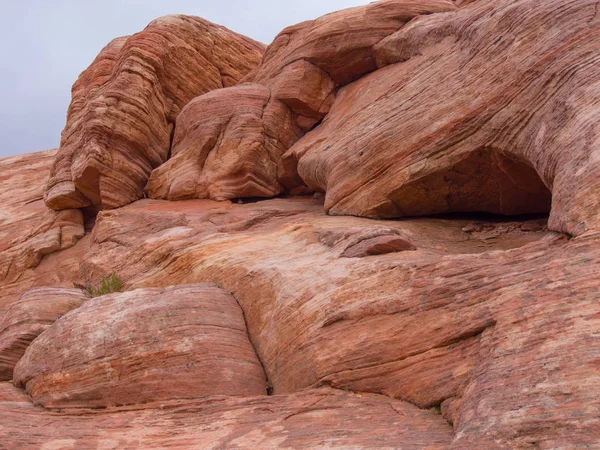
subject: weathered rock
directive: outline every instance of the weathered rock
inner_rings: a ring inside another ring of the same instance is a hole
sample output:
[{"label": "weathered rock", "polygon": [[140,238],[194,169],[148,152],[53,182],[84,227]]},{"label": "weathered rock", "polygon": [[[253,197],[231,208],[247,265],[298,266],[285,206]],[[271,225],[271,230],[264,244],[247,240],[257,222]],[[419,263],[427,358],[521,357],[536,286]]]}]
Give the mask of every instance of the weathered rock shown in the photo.
[{"label": "weathered rock", "polygon": [[181,109],[193,98],[212,90],[233,85],[261,61],[264,48],[262,44],[196,17],[178,15],[164,17],[154,21],[143,31],[132,36],[116,39],[107,46],[73,86],[73,99],[68,112],[67,123],[62,135],[61,147],[54,164],[45,195],[46,204],[53,209],[80,208],[92,205],[97,209],[115,208],[134,201],[142,197],[144,187],[152,170],[167,160],[174,123]]},{"label": "weathered rock", "polygon": [[600,105],[598,61],[600,42],[600,21],[596,1],[588,0],[567,3],[559,1],[506,1],[478,2],[458,12],[422,17],[378,43],[375,51],[380,69],[341,90],[331,111],[322,124],[299,141],[285,156],[288,168],[297,160],[299,176],[314,190],[326,191],[326,209],[332,214],[348,214],[371,217],[398,217],[458,211],[483,211],[505,214],[516,214],[549,211],[552,192],[551,229],[577,235],[597,228],[600,221],[600,168],[595,157],[600,137],[600,124],[592,118]]},{"label": "weathered rock", "polygon": [[13,368],[23,355],[30,343],[59,318],[71,310],[81,306],[87,296],[80,289],[48,288],[37,288],[23,294],[20,299],[9,308],[0,324],[0,381],[12,380]]},{"label": "weathered rock", "polygon": [[48,210],[42,201],[43,191],[53,158],[57,155],[54,150],[7,158],[0,160],[0,318],[12,304],[20,299],[21,294],[36,286],[57,286],[72,287],[72,280],[79,267],[72,257],[81,255],[81,249],[86,246],[86,242],[76,245],[85,233],[82,211],[76,210],[66,210],[58,212]]},{"label": "weathered rock", "polygon": [[376,395],[350,393],[324,388],[283,396],[239,398],[213,397],[203,400],[145,405],[144,409],[120,408],[115,410],[81,413],[60,414],[33,407],[27,397],[7,383],[0,383],[0,445],[10,448],[103,448],[114,449],[171,448],[301,449],[314,448],[445,449],[452,440],[452,430],[439,414],[432,411],[423,411],[407,403]]},{"label": "weathered rock", "polygon": [[[43,208],[38,180],[48,169],[40,154],[1,162],[0,227],[5,276],[0,279],[0,309],[14,304],[31,286],[83,285],[115,272],[132,291],[91,300],[58,320],[34,340],[16,367],[14,381],[32,396],[0,382],[0,448],[62,447],[355,448],[595,448],[600,432],[600,333],[600,247],[597,142],[599,15],[592,0],[569,2],[554,0],[415,2],[398,0],[377,3],[288,28],[269,49],[262,64],[239,84],[198,97],[178,115],[171,160],[153,173],[147,194],[174,200],[204,196],[217,199],[305,192],[314,197],[238,202],[144,200],[91,217],[96,206],[65,220]],[[104,89],[122,44],[117,41],[102,56],[91,92]],[[456,211],[451,215],[393,221],[325,214],[330,213],[387,217]],[[45,253],[73,243],[84,219],[92,233],[67,250]],[[472,211],[543,214],[509,218],[476,213]],[[78,200],[66,183],[65,198]],[[314,127],[283,156],[282,152]],[[25,174],[37,180],[29,188]],[[440,12],[415,19],[420,12]]]},{"label": "weathered rock", "polygon": [[300,137],[295,130],[273,125],[279,120],[292,115],[282,103],[270,102],[270,90],[259,84],[246,84],[239,86],[212,92],[197,98],[184,108],[178,119],[173,144],[171,160],[153,172],[146,189],[150,197],[177,200],[196,198],[210,198],[216,200],[223,200],[240,197],[273,197],[283,190],[277,180],[277,159]]},{"label": "weathered rock", "polygon": [[[173,151],[178,157],[171,159],[153,173],[147,192],[150,197],[164,199],[208,198],[219,200],[247,197],[272,197],[301,183],[294,170],[288,171],[280,163],[281,155],[328,113],[338,87],[348,83],[377,68],[373,46],[419,15],[452,10],[456,8],[450,0],[387,0],[344,10],[290,27],[281,32],[267,50],[262,64],[241,81],[261,85],[214,92],[206,98],[197,100],[185,110],[182,122],[178,121]],[[210,130],[205,136],[204,126]],[[195,146],[188,142],[199,142]]]},{"label": "weathered rock", "polygon": [[[431,219],[376,222],[362,218],[325,216],[320,200],[284,199],[241,205],[203,201],[172,202],[142,201],[120,210],[101,213],[94,232],[94,243],[83,268],[96,277],[114,268],[133,286],[161,286],[177,283],[215,281],[234,293],[245,312],[249,332],[276,395],[323,384],[354,391],[383,393],[427,408],[439,404],[457,431],[456,448],[502,445],[512,448],[532,439],[547,447],[568,446],[574,442],[590,442],[598,427],[598,389],[590,372],[598,355],[597,335],[600,253],[599,236],[590,232],[571,241],[547,231],[538,219],[522,223],[469,218]],[[391,227],[417,250],[358,258],[342,257],[350,237],[381,233]],[[552,398],[552,416],[540,406]],[[501,389],[511,385],[510,394]]]},{"label": "weathered rock", "polygon": [[266,382],[264,372],[249,341],[242,312],[234,297],[213,285],[188,285],[107,295],[90,300],[77,310],[64,316],[33,342],[13,371],[15,384],[24,387],[34,402],[49,408],[93,408],[140,404],[156,401],[199,398],[211,395],[266,395]]}]

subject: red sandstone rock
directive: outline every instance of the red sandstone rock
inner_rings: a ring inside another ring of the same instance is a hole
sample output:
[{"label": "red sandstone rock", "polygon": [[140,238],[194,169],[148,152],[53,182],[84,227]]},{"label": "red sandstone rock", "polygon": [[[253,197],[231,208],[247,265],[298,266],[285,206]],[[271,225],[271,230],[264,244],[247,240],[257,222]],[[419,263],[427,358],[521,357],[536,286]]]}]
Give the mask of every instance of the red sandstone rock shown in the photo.
[{"label": "red sandstone rock", "polygon": [[[455,3],[388,1],[339,13],[286,29],[268,50],[263,64],[245,78],[248,83],[209,93],[192,101],[178,117],[171,160],[153,173],[147,193],[160,198],[269,196],[286,189],[325,191],[328,212],[386,216],[454,211],[551,212],[550,232],[545,218],[508,218],[466,215],[379,221],[326,215],[321,195],[239,204],[198,200],[172,202],[145,200],[99,214],[95,222],[86,209],[86,227],[93,232],[68,249],[82,233],[84,215],[79,211],[48,212],[40,200],[52,152],[0,160],[0,312],[4,312],[33,286],[77,286],[115,272],[132,291],[95,299],[65,315],[35,339],[18,364],[14,380],[33,396],[0,382],[0,448],[81,447],[366,448],[594,448],[600,435],[599,338],[600,246],[596,152],[598,14],[593,1],[455,1]],[[97,61],[98,75],[82,84],[97,92],[105,86],[122,44],[116,40]],[[64,202],[87,203],[68,184],[54,185]],[[280,160],[284,148],[323,119]],[[146,114],[127,124],[147,126],[155,116]],[[406,23],[416,13],[441,12]],[[36,409],[30,400],[64,411]],[[115,178],[129,189],[131,178]],[[111,194],[128,196],[114,185]],[[174,71],[191,79],[179,65]],[[110,92],[128,91],[121,84]],[[9,314],[5,323],[18,326]]]},{"label": "red sandstone rock", "polygon": [[86,298],[85,294],[80,289],[48,288],[37,288],[23,294],[17,303],[14,303],[6,313],[0,324],[0,381],[12,380],[13,368],[23,355],[30,343],[59,318],[71,310],[80,307]]},{"label": "red sandstone rock", "polygon": [[162,289],[140,290],[109,295],[90,300],[77,310],[64,316],[32,343],[14,370],[15,385],[24,387],[34,402],[48,408],[92,408],[139,404],[157,401],[200,398],[209,395],[255,395],[266,394],[266,382],[263,370],[248,339],[242,311],[233,296],[212,285],[189,285]]},{"label": "red sandstone rock", "polygon": [[446,449],[452,438],[451,427],[434,411],[423,411],[407,403],[376,395],[350,393],[324,388],[284,396],[235,398],[215,397],[193,401],[149,404],[142,408],[121,408],[105,411],[59,414],[33,407],[28,398],[6,383],[0,383],[0,444],[9,448],[113,448],[118,449],[167,448],[306,449],[310,448],[429,449]]},{"label": "red sandstone rock", "polygon": [[283,190],[277,180],[277,161],[282,155],[299,137],[299,131],[273,126],[275,122],[291,115],[290,111],[280,103],[270,101],[270,90],[259,84],[245,84],[239,86],[212,92],[195,99],[186,106],[178,118],[173,144],[171,160],[153,172],[146,190],[151,197],[178,200],[193,198],[210,198],[216,200],[223,200],[240,197],[273,197]]},{"label": "red sandstone rock", "polygon": [[179,15],[163,17],[154,21],[143,31],[132,36],[116,39],[107,46],[73,86],[73,99],[68,112],[67,123],[62,135],[61,147],[54,164],[45,195],[46,204],[53,209],[79,208],[91,205],[98,209],[113,208],[138,200],[152,170],[167,160],[175,120],[183,107],[195,97],[215,89],[232,86],[260,62],[264,49],[263,45],[199,18]]},{"label": "red sandstone rock", "polygon": [[82,243],[77,242],[85,235],[83,213],[78,210],[66,210],[58,212],[48,210],[42,200],[44,188],[53,158],[57,155],[55,151],[48,151],[8,158],[0,159],[0,318],[12,304],[17,302],[22,294],[35,286],[55,286],[72,287],[72,279],[78,268],[77,259],[86,245],[85,238]]},{"label": "red sandstone rock", "polygon": [[[267,49],[262,63],[241,81],[262,85],[213,92],[207,98],[195,100],[184,112],[184,116],[177,126],[172,158],[153,173],[147,189],[149,197],[167,199],[208,198],[219,200],[246,197],[272,197],[301,183],[294,170],[289,171],[280,164],[281,155],[328,113],[338,87],[348,83],[377,68],[373,46],[419,15],[454,10],[456,6],[449,0],[388,0],[337,12],[284,29]],[[199,142],[201,145],[190,145],[185,142]],[[211,131],[205,134],[205,126]]]},{"label": "red sandstone rock", "polygon": [[477,3],[458,12],[422,17],[378,43],[375,52],[381,69],[342,89],[323,124],[308,134],[283,158],[298,162],[298,174],[312,189],[326,191],[326,209],[332,214],[348,214],[372,217],[398,217],[457,211],[483,211],[505,214],[548,211],[552,199],[551,229],[576,235],[598,228],[600,221],[600,166],[594,161],[600,129],[593,113],[600,103],[595,87],[600,81],[597,60],[600,24],[596,1],[588,0],[567,3],[557,0],[544,2],[503,0]]},{"label": "red sandstone rock", "polygon": [[[536,219],[525,223],[479,220],[479,229],[468,232],[472,219],[420,219],[379,222],[358,218],[325,216],[320,200],[284,199],[241,205],[203,201],[173,202],[141,201],[120,210],[101,213],[94,232],[94,244],[83,266],[94,278],[114,268],[133,286],[161,286],[176,283],[215,281],[235,294],[245,312],[249,332],[275,393],[289,393],[323,384],[359,392],[377,392],[405,400],[424,408],[441,405],[447,419],[454,423],[457,434],[455,448],[503,445],[510,449],[535,439],[542,448],[568,446],[573,442],[592,442],[600,423],[595,412],[598,397],[590,371],[599,355],[594,341],[600,311],[596,299],[600,284],[597,274],[600,263],[599,235],[592,233],[570,240],[544,230]],[[417,250],[358,258],[343,257],[348,237],[380,233],[392,227]],[[540,405],[552,398],[552,416]]]}]

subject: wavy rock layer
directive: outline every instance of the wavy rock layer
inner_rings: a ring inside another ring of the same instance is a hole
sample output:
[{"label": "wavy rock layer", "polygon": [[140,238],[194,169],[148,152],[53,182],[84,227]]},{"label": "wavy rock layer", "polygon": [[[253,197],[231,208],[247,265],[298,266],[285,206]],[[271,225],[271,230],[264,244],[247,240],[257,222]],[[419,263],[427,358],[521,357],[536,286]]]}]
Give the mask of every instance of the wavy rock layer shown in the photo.
[{"label": "wavy rock layer", "polygon": [[5,431],[2,443],[9,448],[56,448],[73,447],[121,449],[157,448],[250,448],[254,449],[359,448],[393,449],[398,448],[443,450],[452,439],[451,429],[439,415],[431,411],[423,411],[407,403],[376,395],[348,393],[324,388],[286,396],[235,398],[214,397],[203,400],[165,404],[148,404],[145,409],[120,409],[90,413],[61,415],[33,407],[27,397],[6,383],[0,383],[0,430]]},{"label": "wavy rock layer", "polygon": [[600,18],[597,1],[503,1],[479,2],[459,12],[422,17],[378,43],[375,52],[380,69],[342,90],[325,121],[292,148],[284,159],[299,160],[298,175],[313,189],[326,192],[326,209],[332,214],[347,214],[371,217],[400,217],[458,211],[482,211],[505,214],[548,211],[552,202],[551,229],[576,235],[600,225],[600,167],[597,162],[600,128],[595,112],[600,108],[599,85]]},{"label": "wavy rock layer", "polygon": [[13,368],[23,355],[31,342],[47,329],[60,317],[73,309],[78,308],[86,299],[85,294],[80,289],[48,288],[37,288],[23,294],[18,302],[12,305],[5,315],[0,325],[0,381],[12,380]]},{"label": "wavy rock layer", "polygon": [[212,285],[189,285],[108,295],[90,300],[85,305],[60,319],[48,330],[31,344],[14,371],[15,385],[24,387],[35,403],[48,408],[93,408],[141,404],[156,401],[199,398],[210,395],[239,395],[248,396],[266,394],[266,382],[263,370],[248,339],[242,311],[233,296]]},{"label": "wavy rock layer", "polygon": [[[424,1],[420,0],[392,0],[344,10],[290,27],[281,32],[267,49],[262,64],[241,81],[261,85],[231,90],[223,90],[212,93],[209,98],[196,100],[194,105],[186,109],[184,122],[178,126],[172,154],[177,155],[154,172],[147,190],[149,197],[160,199],[208,198],[217,200],[250,197],[271,197],[283,192],[285,188],[298,183],[296,173],[287,173],[279,163],[284,152],[328,113],[338,87],[348,83],[377,68],[373,46],[419,15],[454,10],[456,6],[449,0]],[[255,110],[252,120],[240,110],[250,105]],[[190,124],[210,124],[208,135],[204,134],[204,129]],[[262,114],[258,114],[259,103],[264,104]],[[219,161],[218,170],[210,163]],[[259,90],[261,99],[256,99]],[[210,103],[216,106],[205,107]]]},{"label": "wavy rock layer", "polygon": [[68,112],[67,123],[62,135],[61,146],[52,170],[45,194],[46,205],[55,210],[93,206],[98,209],[115,208],[142,198],[144,187],[152,170],[167,160],[175,120],[182,108],[195,97],[213,90],[234,85],[262,60],[263,45],[199,18],[188,16],[168,16],[153,21],[145,30],[130,37],[119,38],[110,43],[79,78],[73,87],[73,99]]},{"label": "wavy rock layer", "polygon": [[78,210],[67,210],[56,212],[48,209],[43,202],[43,191],[56,151],[47,151],[8,158],[0,159],[0,318],[26,291],[39,286],[51,286],[72,287],[72,280],[78,269],[78,263],[88,242],[85,237],[84,220],[82,212]]},{"label": "wavy rock layer", "polygon": [[[600,307],[596,299],[599,288],[600,236],[592,233],[570,240],[544,230],[544,221],[507,222],[490,220],[430,219],[379,222],[358,218],[325,216],[320,200],[284,199],[241,205],[203,201],[172,202],[142,201],[117,211],[101,213],[94,232],[94,243],[82,267],[96,278],[114,268],[133,286],[160,286],[178,283],[215,281],[235,294],[244,310],[250,335],[276,395],[322,385],[365,392],[382,393],[424,407],[440,406],[457,433],[454,448],[478,448],[502,444],[511,449],[535,440],[544,448],[568,446],[573,442],[592,442],[600,424],[597,417],[598,387],[592,374],[600,346],[595,345]],[[410,243],[416,250],[347,258],[347,251],[372,237],[395,235]],[[552,416],[547,415],[546,399],[552,399]]]}]

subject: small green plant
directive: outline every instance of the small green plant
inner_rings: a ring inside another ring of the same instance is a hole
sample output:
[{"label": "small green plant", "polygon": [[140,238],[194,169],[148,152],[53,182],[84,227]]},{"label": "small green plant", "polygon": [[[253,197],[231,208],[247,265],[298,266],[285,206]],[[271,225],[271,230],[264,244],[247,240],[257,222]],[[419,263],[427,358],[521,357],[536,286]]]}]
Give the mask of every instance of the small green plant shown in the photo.
[{"label": "small green plant", "polygon": [[97,286],[93,286],[92,284],[86,284],[86,290],[88,294],[92,297],[97,297],[116,292],[121,292],[123,286],[123,282],[114,272],[108,276],[102,278]]}]

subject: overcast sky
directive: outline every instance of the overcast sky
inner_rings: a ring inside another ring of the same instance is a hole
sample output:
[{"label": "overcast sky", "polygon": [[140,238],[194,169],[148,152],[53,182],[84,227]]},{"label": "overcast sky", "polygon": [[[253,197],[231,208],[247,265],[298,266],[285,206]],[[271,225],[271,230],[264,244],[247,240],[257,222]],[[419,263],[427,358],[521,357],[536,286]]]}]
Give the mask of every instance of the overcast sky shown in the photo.
[{"label": "overcast sky", "polygon": [[317,17],[339,9],[369,3],[369,0],[309,0],[295,1],[273,0],[38,0],[1,1],[3,22],[0,31],[0,134],[1,138],[0,157],[54,148],[58,146],[70,98],[70,89],[80,72],[84,70],[107,43],[117,36],[127,35],[140,31],[154,18],[167,14],[180,13],[200,16],[267,44],[286,26]]}]

